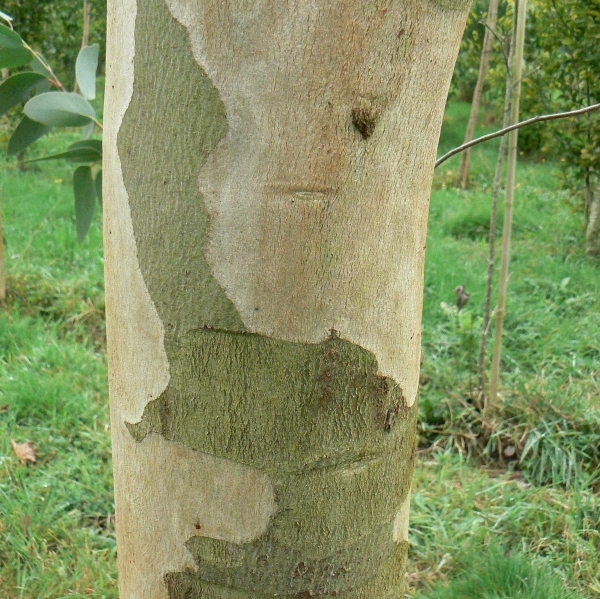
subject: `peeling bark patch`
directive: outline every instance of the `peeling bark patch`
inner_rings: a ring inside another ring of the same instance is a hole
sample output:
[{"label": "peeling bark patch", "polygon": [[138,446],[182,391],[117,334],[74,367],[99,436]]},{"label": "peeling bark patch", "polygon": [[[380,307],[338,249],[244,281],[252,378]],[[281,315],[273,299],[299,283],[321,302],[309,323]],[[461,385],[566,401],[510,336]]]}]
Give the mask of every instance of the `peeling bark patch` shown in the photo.
[{"label": "peeling bark patch", "polygon": [[143,9],[138,12],[135,31],[136,45],[133,94],[118,134],[118,150],[122,160],[123,181],[127,190],[140,268],[150,295],[165,326],[166,343],[191,328],[207,325],[233,330],[244,330],[244,326],[236,309],[214,277],[206,258],[206,250],[211,220],[197,184],[197,174],[228,129],[225,107],[216,88],[193,56],[187,32],[171,15],[164,0],[145,0]]},{"label": "peeling bark patch", "polygon": [[[171,599],[189,596],[213,585],[246,592],[291,595],[307,591],[313,596],[349,592],[366,584],[370,577],[377,578],[400,549],[393,538],[394,520],[409,491],[413,460],[416,408],[407,408],[399,386],[392,380],[377,375],[378,367],[374,354],[335,335],[320,344],[293,343],[254,335],[204,328],[188,332],[172,346],[171,379],[165,393],[148,404],[140,422],[126,425],[138,443],[152,432],[197,451],[232,460],[265,472],[275,487],[277,508],[265,534],[249,544],[237,545],[195,535],[185,544],[199,566],[197,573],[169,573],[166,579]],[[181,594],[184,588],[196,589],[189,595]],[[391,424],[390,410],[396,415]]]}]

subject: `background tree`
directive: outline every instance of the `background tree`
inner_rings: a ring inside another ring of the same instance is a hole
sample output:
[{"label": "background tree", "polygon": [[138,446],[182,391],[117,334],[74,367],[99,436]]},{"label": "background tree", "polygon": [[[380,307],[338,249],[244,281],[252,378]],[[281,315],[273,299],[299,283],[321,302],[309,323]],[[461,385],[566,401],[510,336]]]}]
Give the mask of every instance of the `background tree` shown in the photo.
[{"label": "background tree", "polygon": [[[529,49],[529,60],[539,72],[534,85],[528,86],[528,94],[536,100],[538,105],[549,106],[552,111],[573,109],[594,104],[600,101],[600,78],[597,73],[600,62],[600,5],[597,1],[590,4],[569,0],[562,2],[551,0],[537,0],[531,18]],[[578,195],[583,192],[587,229],[586,250],[589,255],[598,253],[597,235],[600,194],[598,187],[600,183],[600,115],[592,113],[585,118],[560,122],[547,132],[542,150],[549,154],[556,150],[563,166],[564,183]]]},{"label": "background tree", "polygon": [[[488,8],[482,51],[478,76],[473,95],[470,114],[464,141],[468,142],[473,139],[479,111],[483,94],[483,89],[493,48],[498,14],[498,0],[490,0]],[[467,185],[469,171],[470,149],[467,149],[462,155],[459,169],[458,178],[464,190]]]},{"label": "background tree", "polygon": [[410,480],[414,455],[424,257],[428,200],[446,95],[468,8],[464,0],[405,1],[379,6],[369,2],[260,2],[233,4],[152,0],[137,4],[131,0],[113,0],[109,6],[105,156],[105,225],[108,341],[121,597],[180,598],[207,594],[212,597],[309,597],[323,595],[370,599],[401,596],[404,582]]}]

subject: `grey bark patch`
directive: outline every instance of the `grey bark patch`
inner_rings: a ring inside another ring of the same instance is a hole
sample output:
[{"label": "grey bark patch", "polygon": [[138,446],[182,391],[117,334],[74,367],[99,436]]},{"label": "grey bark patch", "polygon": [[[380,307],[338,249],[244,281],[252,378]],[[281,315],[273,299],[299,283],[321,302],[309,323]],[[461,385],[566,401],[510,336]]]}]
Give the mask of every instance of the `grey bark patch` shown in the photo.
[{"label": "grey bark patch", "polygon": [[433,3],[452,10],[466,10],[472,5],[472,0],[429,0]]},{"label": "grey bark patch", "polygon": [[[402,580],[397,574],[405,569],[407,550],[407,542],[389,545],[383,554],[370,544],[369,540],[363,540],[364,545],[347,547],[336,555],[317,560],[303,559],[294,551],[281,555],[279,560],[269,561],[270,548],[266,546],[248,548],[245,554],[247,558],[243,565],[217,567],[202,560],[196,548],[190,547],[198,562],[198,572],[167,573],[165,580],[170,599],[186,599],[194,597],[205,597],[261,599],[266,597],[305,598],[324,596],[334,596],[344,599],[396,598],[402,595]],[[369,559],[357,560],[367,554]],[[194,542],[203,542],[200,538]]]}]

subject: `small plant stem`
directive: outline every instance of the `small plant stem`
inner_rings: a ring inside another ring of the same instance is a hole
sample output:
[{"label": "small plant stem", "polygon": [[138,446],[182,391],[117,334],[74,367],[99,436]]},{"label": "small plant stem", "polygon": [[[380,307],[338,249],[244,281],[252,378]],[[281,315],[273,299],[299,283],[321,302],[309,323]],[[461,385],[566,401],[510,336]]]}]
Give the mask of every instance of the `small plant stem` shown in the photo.
[{"label": "small plant stem", "polygon": [[[502,244],[501,262],[498,289],[498,302],[492,358],[492,364],[490,380],[490,388],[484,410],[484,417],[488,420],[493,413],[497,404],[502,338],[506,301],[506,295],[509,272],[511,233],[518,143],[518,127],[510,132],[508,140],[508,164]],[[526,0],[519,0],[516,14],[517,20],[516,37],[512,71],[512,80],[517,82],[512,88],[510,123],[518,123],[520,105],[521,81],[527,5]]]},{"label": "small plant stem", "polygon": [[504,135],[516,130],[536,123],[553,120],[578,116],[600,109],[600,103],[570,111],[536,116],[521,122],[516,123],[497,131],[480,137],[467,143],[457,147],[440,157],[435,163],[436,168],[453,156],[466,150],[467,149],[479,144]]},{"label": "small plant stem", "polygon": [[38,53],[28,44],[23,40],[23,47],[27,50],[33,55],[49,74],[51,78],[51,84],[58,88],[62,91],[66,91],[66,89],[59,80],[48,63],[45,60],[42,55]]},{"label": "small plant stem", "polygon": [[[498,0],[490,0],[489,4],[478,77],[474,91],[470,114],[464,141],[466,143],[472,140],[474,135],[486,77],[493,47],[494,37],[493,33],[496,27],[498,10]],[[462,189],[466,188],[469,174],[470,152],[468,148],[462,155],[458,176]]]},{"label": "small plant stem", "polygon": [[83,0],[83,26],[82,43],[81,48],[86,48],[89,44],[90,17],[91,12],[91,8],[89,0]]},{"label": "small plant stem", "polygon": [[[485,403],[485,361],[488,335],[491,324],[491,306],[493,286],[493,278],[495,267],[495,247],[498,205],[499,193],[506,147],[507,137],[503,136],[500,143],[493,185],[493,191],[489,233],[489,248],[487,270],[486,291],[483,314],[483,325],[480,343],[477,368],[478,376],[478,404],[481,408]],[[512,87],[511,65],[514,53],[515,32],[514,27],[509,43],[509,50],[506,63],[507,67],[504,105],[503,128],[508,127],[510,120],[510,106]]]},{"label": "small plant stem", "polygon": [[0,187],[0,303],[4,303],[6,298],[6,283],[5,274],[4,251],[3,224],[3,189],[4,188]]}]

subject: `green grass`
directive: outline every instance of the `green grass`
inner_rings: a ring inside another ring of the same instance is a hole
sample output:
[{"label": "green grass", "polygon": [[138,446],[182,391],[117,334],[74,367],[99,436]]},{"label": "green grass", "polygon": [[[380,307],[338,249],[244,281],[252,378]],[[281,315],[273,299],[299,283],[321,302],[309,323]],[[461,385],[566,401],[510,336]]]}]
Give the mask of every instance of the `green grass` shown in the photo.
[{"label": "green grass", "polygon": [[438,584],[432,592],[426,595],[427,599],[578,599],[580,595],[574,592],[566,592],[561,578],[547,568],[532,563],[527,555],[521,552],[508,552],[496,544],[485,550],[474,548],[462,555],[457,562],[459,572],[448,584]]},{"label": "green grass", "polygon": [[[4,232],[7,273],[7,305],[0,310],[0,557],[0,598],[117,597],[114,526],[104,343],[104,311],[100,217],[98,213],[89,237],[81,246],[76,243],[71,184],[72,169],[62,164],[42,164],[26,173],[18,173],[11,163],[5,163],[1,176],[4,199]],[[38,463],[28,466],[20,465],[13,455],[10,438],[19,443],[30,441],[35,447]],[[65,145],[65,135],[51,135],[42,145],[44,151],[52,152]]]},{"label": "green grass", "polygon": [[[571,597],[600,598],[599,398],[600,356],[600,265],[584,257],[581,217],[557,185],[554,165],[528,162],[519,165],[515,221],[500,412],[492,422],[483,422],[474,402],[475,365],[484,289],[491,188],[497,143],[474,149],[472,187],[465,192],[451,187],[459,158],[447,162],[437,173],[432,198],[425,285],[423,337],[425,356],[421,394],[420,450],[413,491],[408,595],[421,599],[440,597],[483,597],[477,590],[495,583],[499,591],[486,597]],[[109,422],[107,400],[100,214],[96,214],[89,237],[80,245],[76,243],[71,185],[72,168],[60,163],[42,163],[21,174],[8,161],[0,174],[4,195],[4,232],[8,285],[7,303],[0,311],[0,598],[53,599],[90,596],[111,599],[117,598]],[[440,150],[446,150],[461,142],[469,106],[449,105]],[[19,465],[9,440],[34,443],[38,460],[35,465]],[[77,137],[54,134],[41,141],[33,156],[58,151]],[[463,283],[471,294],[470,303],[458,315],[441,304],[452,305],[456,286]],[[512,575],[531,581],[543,579],[538,595],[510,582]]]}]

